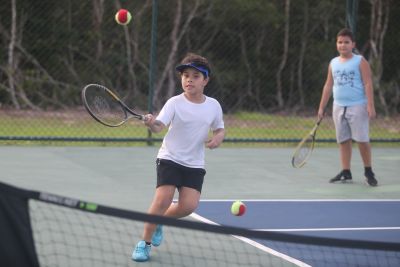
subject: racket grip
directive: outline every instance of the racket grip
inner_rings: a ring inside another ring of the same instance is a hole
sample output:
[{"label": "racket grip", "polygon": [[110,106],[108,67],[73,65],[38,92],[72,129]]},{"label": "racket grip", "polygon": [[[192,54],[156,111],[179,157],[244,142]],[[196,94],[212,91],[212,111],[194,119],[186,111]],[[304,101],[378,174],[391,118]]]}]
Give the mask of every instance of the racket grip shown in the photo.
[{"label": "racket grip", "polygon": [[145,116],[147,115],[140,115],[140,120],[142,120],[144,122],[148,120],[149,119]]}]

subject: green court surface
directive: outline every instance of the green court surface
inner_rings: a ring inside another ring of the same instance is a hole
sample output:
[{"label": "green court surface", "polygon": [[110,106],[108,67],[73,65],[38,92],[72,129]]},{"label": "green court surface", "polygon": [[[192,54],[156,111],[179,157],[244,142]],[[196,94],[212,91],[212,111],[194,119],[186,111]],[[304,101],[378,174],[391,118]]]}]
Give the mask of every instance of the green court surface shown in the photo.
[{"label": "green court surface", "polygon": [[[327,181],[340,170],[338,148],[316,148],[307,164],[302,169],[294,169],[290,164],[292,148],[220,148],[215,150],[206,150],[206,166],[207,172],[203,188],[202,199],[363,199],[392,199],[400,198],[400,148],[373,148],[373,165],[379,184],[376,188],[366,186],[364,182],[362,162],[357,149],[354,148],[352,166],[353,184],[331,184]],[[127,148],[105,147],[24,147],[2,146],[0,150],[0,181],[30,189],[49,192],[131,210],[146,211],[155,190],[155,158],[159,147],[133,147]]]},{"label": "green court surface", "polygon": [[[316,148],[308,163],[302,169],[294,169],[291,165],[291,156],[293,148],[222,148],[214,150],[207,150],[206,155],[207,173],[202,195],[202,200],[213,199],[225,200],[240,199],[244,200],[289,199],[400,199],[400,148],[373,148],[374,170],[379,182],[379,187],[368,187],[364,182],[363,169],[358,151],[354,151],[352,168],[354,181],[350,184],[331,184],[327,181],[339,171],[338,149],[334,148]],[[25,147],[3,146],[0,150],[0,181],[23,188],[50,193],[113,207],[137,211],[146,211],[153,197],[155,186],[155,158],[159,147],[131,147],[127,148],[113,147]],[[181,229],[168,228],[166,236],[166,244],[160,248],[155,249],[154,256],[148,266],[167,266],[171,246],[180,248],[179,261],[171,266],[192,262],[193,248],[202,244],[199,239],[214,240],[217,236],[200,233],[194,240],[191,232],[184,236]],[[142,222],[122,220],[118,220],[118,228],[125,224],[125,228],[118,242],[110,245],[120,247],[118,256],[111,253],[122,266],[142,266],[130,260],[130,254],[135,243],[140,238],[143,226]],[[276,266],[275,259],[252,246],[248,246],[231,236],[223,236],[217,246],[230,246],[224,254],[228,259],[233,256],[230,249],[238,251],[246,249],[247,253],[255,253],[261,262],[269,261],[271,266]],[[38,203],[37,212],[32,213],[33,222],[36,222],[35,215],[55,209],[51,219],[73,212],[62,208],[42,206]],[[83,239],[69,249],[70,253],[79,255],[81,246],[92,241]],[[66,228],[69,232],[71,227],[81,225],[61,221],[57,221],[54,229]],[[204,252],[199,260],[205,260],[214,257],[213,253]],[[205,263],[200,262],[197,266],[220,266],[219,262]],[[47,243],[38,243],[39,256]],[[245,266],[240,257],[235,266]],[[292,266],[279,260],[279,266]],[[96,221],[96,227],[100,227],[101,221]],[[96,266],[109,266],[103,262]],[[62,264],[69,264],[66,257]],[[44,218],[43,223],[52,225]],[[35,207],[35,202],[31,202],[31,207]],[[309,266],[299,264],[295,266]],[[91,216],[89,212],[87,219]]]}]

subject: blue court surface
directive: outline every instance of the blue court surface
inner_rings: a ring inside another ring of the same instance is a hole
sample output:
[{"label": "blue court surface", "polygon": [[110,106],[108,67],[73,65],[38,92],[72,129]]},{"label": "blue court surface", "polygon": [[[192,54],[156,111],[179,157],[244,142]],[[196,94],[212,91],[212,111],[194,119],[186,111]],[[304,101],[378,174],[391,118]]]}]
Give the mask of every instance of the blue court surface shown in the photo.
[{"label": "blue court surface", "polygon": [[[234,200],[203,200],[192,217],[201,221],[216,224],[233,226],[264,231],[274,231],[290,233],[298,235],[369,241],[392,242],[398,243],[400,239],[400,199],[362,200],[294,200],[242,200],[248,209],[243,216],[235,216],[230,213],[230,206]],[[343,249],[328,247],[329,253],[317,247],[307,246],[307,250],[310,255],[305,255],[305,249],[299,250],[299,245],[291,244],[277,247],[274,243],[267,240],[252,240],[244,238],[240,239],[267,252],[283,257],[299,266],[317,266],[318,257],[323,257],[325,261],[330,261],[327,266],[335,266],[343,260]],[[351,249],[351,253],[346,252],[346,260],[342,266],[400,266],[400,253],[390,253],[383,251],[370,250],[366,251]],[[371,255],[370,259],[364,255]],[[354,265],[350,262],[354,261]]]}]

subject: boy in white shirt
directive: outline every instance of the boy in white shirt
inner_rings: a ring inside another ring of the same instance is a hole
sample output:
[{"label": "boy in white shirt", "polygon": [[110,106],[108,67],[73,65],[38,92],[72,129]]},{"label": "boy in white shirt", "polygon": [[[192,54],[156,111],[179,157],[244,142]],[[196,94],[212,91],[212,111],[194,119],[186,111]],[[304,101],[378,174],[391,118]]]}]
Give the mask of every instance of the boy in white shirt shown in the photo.
[{"label": "boy in white shirt", "polygon": [[[216,99],[204,95],[204,89],[210,78],[210,67],[206,58],[189,53],[175,69],[180,73],[183,93],[173,97],[168,100],[156,118],[151,114],[145,115],[145,125],[153,132],[158,133],[168,126],[168,131],[165,136],[157,157],[157,187],[153,201],[148,211],[149,214],[179,218],[189,215],[197,208],[200,198],[203,181],[206,173],[204,160],[205,148],[213,149],[218,147],[223,141],[225,134],[222,108]],[[145,223],[142,240],[136,245],[131,257],[135,261],[149,261],[151,245],[160,246],[163,237],[161,225]],[[179,194],[177,204],[172,202],[177,187]],[[210,129],[213,133],[212,137],[208,139]]]}]

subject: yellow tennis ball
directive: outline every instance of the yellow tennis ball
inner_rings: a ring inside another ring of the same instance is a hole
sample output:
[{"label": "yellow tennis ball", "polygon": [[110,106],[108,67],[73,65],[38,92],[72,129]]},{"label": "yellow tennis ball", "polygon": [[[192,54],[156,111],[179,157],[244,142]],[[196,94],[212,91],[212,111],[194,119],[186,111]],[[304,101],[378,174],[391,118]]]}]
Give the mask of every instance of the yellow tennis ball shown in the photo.
[{"label": "yellow tennis ball", "polygon": [[240,201],[234,201],[231,207],[231,213],[236,216],[242,216],[245,212],[246,211],[246,207],[244,203]]},{"label": "yellow tennis ball", "polygon": [[116,13],[115,18],[116,22],[121,25],[126,25],[130,22],[132,18],[131,14],[128,10],[124,9],[121,9]]}]

